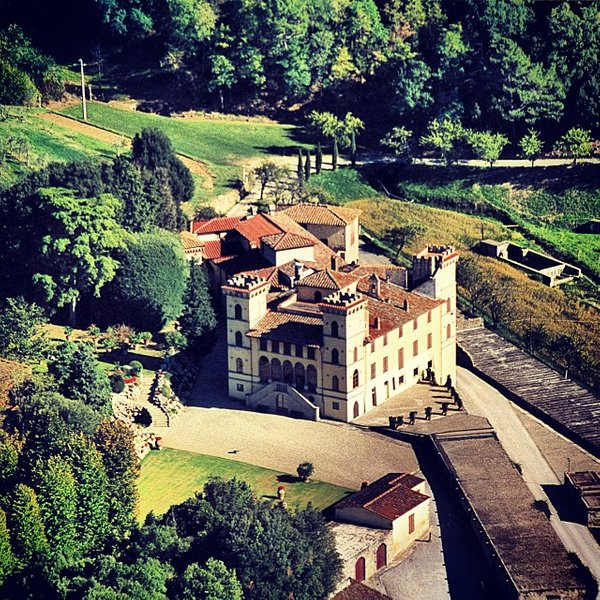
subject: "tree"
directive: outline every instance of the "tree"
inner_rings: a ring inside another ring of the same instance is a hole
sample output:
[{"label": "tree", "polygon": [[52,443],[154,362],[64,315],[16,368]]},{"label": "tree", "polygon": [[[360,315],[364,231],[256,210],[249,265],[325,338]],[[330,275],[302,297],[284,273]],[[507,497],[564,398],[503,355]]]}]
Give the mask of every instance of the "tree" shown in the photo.
[{"label": "tree", "polygon": [[350,139],[351,161],[352,167],[356,167],[356,154],[357,150],[356,143],[356,135],[365,128],[364,122],[359,118],[355,116],[351,113],[347,113],[344,119],[343,124],[346,134]]},{"label": "tree", "polygon": [[322,149],[320,142],[317,142],[316,152],[315,165],[315,171],[318,176],[321,173],[323,156]]},{"label": "tree", "polygon": [[0,103],[10,105],[33,105],[38,95],[37,89],[27,74],[11,64],[3,58],[0,62]]},{"label": "tree", "polygon": [[314,465],[310,462],[303,462],[298,465],[297,470],[298,477],[303,481],[307,482],[312,475],[314,471]]},{"label": "tree", "polygon": [[44,326],[47,321],[43,309],[37,305],[28,303],[21,297],[7,298],[0,310],[0,355],[6,359],[29,363],[39,362],[46,353],[48,346],[48,340]]},{"label": "tree", "polygon": [[442,121],[434,120],[428,125],[428,133],[421,138],[421,143],[432,146],[435,150],[439,151],[447,166],[454,162],[458,144],[465,137],[465,131],[460,122],[447,118]]},{"label": "tree", "polygon": [[181,331],[192,344],[206,343],[207,339],[216,330],[217,322],[210,292],[209,281],[203,268],[193,259],[190,263],[190,270],[183,302],[184,309],[179,320]]},{"label": "tree", "polygon": [[75,487],[75,480],[70,466],[66,460],[59,456],[51,456],[48,460],[43,462],[37,473],[37,488],[40,511],[49,545],[49,553],[55,562],[62,558],[69,561],[75,557],[78,545],[76,537],[77,533],[76,515],[77,493]]},{"label": "tree", "polygon": [[298,181],[299,181],[301,185],[304,181],[304,174],[303,157],[302,150],[300,147],[298,150],[297,175]]},{"label": "tree", "polygon": [[97,297],[104,285],[113,279],[119,263],[111,256],[114,251],[122,246],[123,230],[117,223],[116,219],[120,201],[106,193],[95,198],[77,198],[73,191],[60,188],[42,188],[37,195],[37,202],[45,214],[46,232],[41,239],[33,240],[39,253],[41,270],[34,275],[33,280],[49,304],[59,307],[69,304],[69,324],[75,327],[77,303],[83,292],[90,292]]},{"label": "tree", "polygon": [[26,567],[34,563],[38,563],[44,560],[48,554],[49,548],[36,493],[32,488],[22,483],[18,483],[9,496],[7,516],[13,551],[20,569]]},{"label": "tree", "polygon": [[224,89],[230,90],[232,86],[236,83],[236,78],[235,67],[227,57],[221,54],[213,54],[210,58],[212,76],[209,82],[209,91],[217,90],[219,95],[220,109],[222,113],[224,110]]},{"label": "tree", "polygon": [[2,586],[6,579],[14,571],[16,564],[16,559],[13,553],[11,542],[7,525],[7,517],[4,510],[0,509],[0,586]]},{"label": "tree", "polygon": [[100,424],[94,438],[95,444],[100,453],[108,481],[107,486],[108,517],[112,530],[112,537],[118,539],[124,539],[134,527],[139,497],[136,481],[140,468],[139,460],[135,451],[133,430],[120,420],[105,420]]},{"label": "tree", "polygon": [[350,143],[349,132],[345,127],[344,122],[330,112],[324,112],[312,111],[309,115],[309,122],[312,129],[320,136],[331,139],[333,145],[332,160],[333,170],[337,170],[337,160],[339,151],[338,144],[345,146]]},{"label": "tree", "polygon": [[91,344],[85,343],[65,342],[56,348],[53,358],[48,365],[48,370],[56,379],[60,393],[69,398],[84,403],[100,413],[108,415],[111,411],[111,395],[110,384],[106,372],[99,364]]},{"label": "tree", "polygon": [[309,148],[307,151],[306,159],[304,165],[304,177],[306,181],[310,181],[309,180],[311,176],[311,153]]},{"label": "tree", "polygon": [[390,150],[396,155],[403,159],[408,163],[412,162],[411,139],[413,132],[403,127],[395,127],[385,135],[380,142],[380,144]]},{"label": "tree", "polygon": [[264,197],[264,192],[268,184],[274,183],[280,179],[283,179],[285,175],[285,170],[277,166],[274,162],[266,161],[253,170],[260,184],[260,195],[259,200],[262,201]]},{"label": "tree", "polygon": [[183,309],[182,300],[187,278],[188,264],[179,240],[176,236],[164,232],[132,234],[125,237],[125,248],[119,256],[120,266],[115,279],[102,297],[105,306],[109,307],[113,306],[120,320],[140,330],[158,330],[169,320],[179,317]]},{"label": "tree", "polygon": [[579,128],[572,128],[556,142],[556,148],[567,156],[573,158],[573,166],[577,165],[577,160],[589,156],[592,150],[592,146],[591,131]]},{"label": "tree", "polygon": [[489,163],[490,167],[498,160],[504,148],[509,142],[508,138],[502,134],[496,134],[486,131],[478,132],[472,131],[467,133],[467,139],[477,157]]},{"label": "tree", "polygon": [[406,244],[408,244],[415,240],[418,236],[424,232],[424,228],[421,224],[409,223],[408,224],[390,229],[384,234],[383,238],[387,245],[395,249],[395,259],[397,259]]},{"label": "tree", "polygon": [[203,568],[197,563],[193,563],[186,568],[181,578],[181,590],[177,595],[178,600],[243,600],[243,591],[241,585],[237,579],[234,570],[228,569],[222,561],[209,558]]},{"label": "tree", "polygon": [[543,144],[542,143],[539,132],[533,129],[529,129],[528,133],[523,136],[520,141],[519,144],[524,156],[531,161],[531,165],[533,168],[535,161],[541,152]]},{"label": "tree", "polygon": [[165,333],[165,342],[171,351],[184,349],[188,345],[188,341],[186,337],[182,332],[176,330],[172,330]]}]

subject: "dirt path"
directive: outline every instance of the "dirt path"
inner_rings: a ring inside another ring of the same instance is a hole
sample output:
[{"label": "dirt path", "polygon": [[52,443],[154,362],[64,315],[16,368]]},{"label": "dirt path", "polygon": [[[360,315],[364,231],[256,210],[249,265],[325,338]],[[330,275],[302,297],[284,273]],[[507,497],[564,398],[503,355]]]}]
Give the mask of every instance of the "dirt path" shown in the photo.
[{"label": "dirt path", "polygon": [[[90,124],[84,123],[68,117],[54,113],[41,113],[39,117],[68,129],[72,131],[107,143],[117,147],[128,147],[130,142],[130,137],[108,131]],[[207,165],[200,161],[178,154],[178,158],[186,165],[192,174],[202,178],[202,185],[203,189],[213,189],[215,177],[210,171]]]}]

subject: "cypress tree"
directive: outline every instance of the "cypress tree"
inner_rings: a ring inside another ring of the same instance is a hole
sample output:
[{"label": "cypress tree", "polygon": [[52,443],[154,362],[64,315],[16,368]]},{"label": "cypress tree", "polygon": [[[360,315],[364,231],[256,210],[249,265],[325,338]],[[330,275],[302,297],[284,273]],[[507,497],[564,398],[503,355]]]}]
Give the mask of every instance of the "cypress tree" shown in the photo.
[{"label": "cypress tree", "polygon": [[356,167],[356,150],[357,152],[356,143],[356,137],[354,129],[351,133],[351,163],[352,167]]},{"label": "cypress tree", "polygon": [[298,151],[297,173],[297,176],[300,183],[304,182],[304,175],[303,156],[302,149],[299,148]]},{"label": "cypress tree", "polygon": [[0,508],[0,586],[2,586],[7,577],[14,571],[16,564],[16,560],[12,550],[9,533],[7,525],[7,520],[6,513]]},{"label": "cypress tree", "polygon": [[307,154],[305,164],[305,180],[308,182],[311,176],[311,155],[310,150],[307,150]]},{"label": "cypress tree", "polygon": [[332,161],[332,167],[333,171],[337,171],[338,161],[339,152],[338,147],[338,143],[337,138],[334,138],[333,142]]},{"label": "cypress tree", "polygon": [[317,175],[320,174],[322,167],[322,162],[323,158],[322,149],[320,142],[318,142],[317,145],[316,151],[315,170]]}]

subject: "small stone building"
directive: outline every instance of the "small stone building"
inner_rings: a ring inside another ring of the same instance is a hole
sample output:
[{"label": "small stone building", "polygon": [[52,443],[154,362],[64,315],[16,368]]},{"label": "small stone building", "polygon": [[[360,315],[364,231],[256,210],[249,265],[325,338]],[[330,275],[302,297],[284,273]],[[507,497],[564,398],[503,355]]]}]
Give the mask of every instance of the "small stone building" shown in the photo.
[{"label": "small stone building", "polygon": [[592,471],[579,472],[565,473],[565,486],[575,500],[579,509],[582,522],[590,528],[600,529],[600,473]]}]

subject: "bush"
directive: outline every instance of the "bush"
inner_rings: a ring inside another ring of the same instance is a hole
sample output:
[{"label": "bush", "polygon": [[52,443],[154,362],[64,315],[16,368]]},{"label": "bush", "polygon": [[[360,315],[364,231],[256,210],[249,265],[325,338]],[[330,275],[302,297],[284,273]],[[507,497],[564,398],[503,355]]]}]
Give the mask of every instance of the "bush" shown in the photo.
[{"label": "bush", "polygon": [[314,465],[310,462],[304,462],[299,464],[297,468],[297,472],[298,476],[302,481],[307,482],[314,472]]},{"label": "bush", "polygon": [[129,365],[130,367],[130,371],[133,376],[139,376],[143,369],[143,366],[141,362],[134,360],[132,361],[131,361]]},{"label": "bush", "polygon": [[28,75],[4,60],[0,60],[0,104],[17,105],[32,105],[35,101],[38,91]]},{"label": "bush", "polygon": [[177,349],[181,350],[187,346],[187,339],[185,335],[178,331],[170,331],[165,334],[165,343],[171,348]]},{"label": "bush", "polygon": [[110,378],[111,388],[114,393],[118,394],[123,392],[125,388],[125,384],[123,376],[121,373],[114,373]]}]

